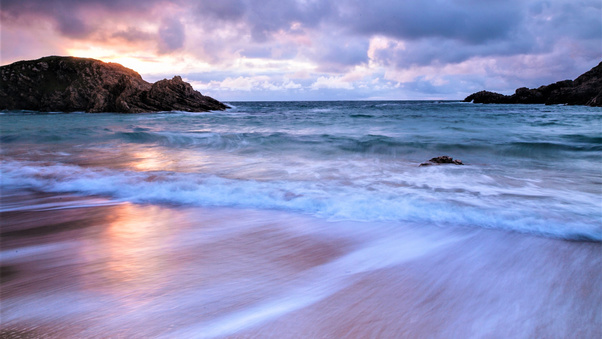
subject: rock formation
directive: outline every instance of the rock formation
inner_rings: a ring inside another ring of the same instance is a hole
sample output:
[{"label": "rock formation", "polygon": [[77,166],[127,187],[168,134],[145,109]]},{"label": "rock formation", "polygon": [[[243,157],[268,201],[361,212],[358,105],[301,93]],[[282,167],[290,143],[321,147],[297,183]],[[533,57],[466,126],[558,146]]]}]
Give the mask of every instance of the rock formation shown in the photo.
[{"label": "rock formation", "polygon": [[213,110],[225,110],[228,106],[195,90],[178,76],[170,80],[165,79],[152,84],[144,81],[138,73],[117,63],[107,63],[94,59],[70,57],[49,56],[37,60],[23,61],[0,67],[0,109],[10,109],[44,111],[60,111],[111,112],[134,113],[179,110],[193,112],[201,112]]},{"label": "rock formation", "polygon": [[431,159],[427,162],[422,163],[418,166],[427,166],[444,164],[448,164],[463,165],[462,161],[458,159],[454,160],[452,157],[446,156],[440,156]]},{"label": "rock formation", "polygon": [[595,106],[602,107],[602,62],[589,71],[583,74],[574,80],[567,80],[561,81],[534,89],[530,89],[523,87],[516,90],[514,94],[509,96],[487,91],[482,91],[472,94],[464,99],[465,102],[484,103],[535,104],[559,104]]}]

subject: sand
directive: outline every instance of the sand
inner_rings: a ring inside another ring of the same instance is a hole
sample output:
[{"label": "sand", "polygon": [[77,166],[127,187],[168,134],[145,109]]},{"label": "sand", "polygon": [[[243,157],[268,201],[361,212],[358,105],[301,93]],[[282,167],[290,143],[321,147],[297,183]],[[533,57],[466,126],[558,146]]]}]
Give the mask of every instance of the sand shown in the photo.
[{"label": "sand", "polygon": [[602,247],[600,243],[569,241],[483,228],[459,228],[452,225],[414,225],[406,223],[368,223],[324,220],[285,212],[224,208],[208,208],[122,203],[101,198],[29,193],[3,194],[1,220],[1,337],[94,338],[118,337],[129,338],[165,337],[174,338],[230,337],[235,338],[415,338],[602,338]]}]

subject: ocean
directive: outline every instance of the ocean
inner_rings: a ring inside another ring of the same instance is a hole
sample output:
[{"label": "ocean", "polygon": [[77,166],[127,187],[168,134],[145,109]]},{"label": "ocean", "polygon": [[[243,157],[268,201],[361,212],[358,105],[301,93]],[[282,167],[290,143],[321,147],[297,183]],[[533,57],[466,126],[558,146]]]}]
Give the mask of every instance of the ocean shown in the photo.
[{"label": "ocean", "polygon": [[[128,114],[44,113],[10,110],[0,113],[2,219],[2,322],[6,332],[56,337],[282,337],[383,337],[415,336],[440,337],[546,337],[579,332],[589,338],[600,334],[601,329],[602,153],[602,109],[580,106],[484,105],[450,101],[339,101],[331,102],[231,102],[228,111],[201,113],[175,112]],[[442,154],[461,160],[464,165],[419,166]]]}]

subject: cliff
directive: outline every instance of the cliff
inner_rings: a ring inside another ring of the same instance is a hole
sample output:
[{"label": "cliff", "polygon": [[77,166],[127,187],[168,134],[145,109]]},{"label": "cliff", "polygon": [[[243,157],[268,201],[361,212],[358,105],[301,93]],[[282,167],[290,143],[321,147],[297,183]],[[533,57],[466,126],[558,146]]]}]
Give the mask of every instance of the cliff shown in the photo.
[{"label": "cliff", "polygon": [[60,111],[111,112],[134,113],[179,110],[193,112],[201,112],[213,110],[225,110],[228,106],[195,90],[178,76],[169,80],[165,79],[152,84],[144,81],[138,73],[117,63],[107,63],[94,59],[70,57],[49,56],[37,60],[21,61],[0,67],[0,109],[17,109],[41,111]]},{"label": "cliff", "polygon": [[589,71],[583,74],[574,80],[567,80],[561,81],[534,89],[530,89],[523,87],[516,90],[514,94],[509,96],[487,91],[482,91],[472,94],[464,99],[465,102],[484,103],[535,104],[555,104],[584,105],[602,107],[602,62]]}]

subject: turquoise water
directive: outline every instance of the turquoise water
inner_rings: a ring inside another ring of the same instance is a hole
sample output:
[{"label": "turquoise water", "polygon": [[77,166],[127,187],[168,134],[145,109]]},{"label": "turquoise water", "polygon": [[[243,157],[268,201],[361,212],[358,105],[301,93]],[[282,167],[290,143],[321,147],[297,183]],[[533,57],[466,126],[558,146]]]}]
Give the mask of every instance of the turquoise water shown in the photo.
[{"label": "turquoise water", "polygon": [[[602,109],[589,107],[529,105],[481,105],[456,102],[409,101],[361,102],[232,102],[233,109],[223,112],[195,113],[174,112],[139,114],[111,114],[7,112],[0,114],[2,192],[4,196],[29,191],[101,196],[115,201],[190,206],[248,208],[262,210],[277,210],[310,215],[329,220],[408,222],[441,226],[503,229],[559,238],[602,241]],[[462,160],[465,165],[419,167],[420,163],[442,154]],[[7,203],[2,206],[3,211],[20,208]]]}]

